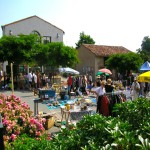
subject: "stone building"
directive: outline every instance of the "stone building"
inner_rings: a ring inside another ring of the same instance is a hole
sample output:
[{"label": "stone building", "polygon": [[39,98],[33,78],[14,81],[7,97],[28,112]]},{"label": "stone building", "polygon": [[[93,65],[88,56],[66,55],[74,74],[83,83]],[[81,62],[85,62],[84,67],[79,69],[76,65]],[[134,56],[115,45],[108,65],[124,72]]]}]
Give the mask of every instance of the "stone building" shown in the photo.
[{"label": "stone building", "polygon": [[[95,76],[99,69],[105,68],[105,62],[109,56],[111,56],[113,54],[126,53],[131,52],[131,51],[121,46],[110,46],[100,45],[86,44],[82,44],[78,49],[78,54],[80,62],[76,67],[77,70],[82,74],[91,74],[94,80],[95,78]],[[112,78],[115,78],[116,74],[114,70],[110,70],[113,72]]]}]

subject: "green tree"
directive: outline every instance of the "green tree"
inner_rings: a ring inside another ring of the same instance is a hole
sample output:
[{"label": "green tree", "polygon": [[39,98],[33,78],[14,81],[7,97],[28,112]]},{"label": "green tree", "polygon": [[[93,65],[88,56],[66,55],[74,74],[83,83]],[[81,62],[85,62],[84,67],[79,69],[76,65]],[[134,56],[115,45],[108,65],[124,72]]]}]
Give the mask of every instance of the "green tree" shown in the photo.
[{"label": "green tree", "polygon": [[87,35],[83,32],[80,33],[80,38],[78,42],[74,44],[76,44],[76,49],[77,49],[81,46],[79,45],[86,44],[95,44],[95,41],[89,36],[91,35]]},{"label": "green tree", "polygon": [[37,64],[42,65],[48,66],[59,67],[60,65],[64,67],[66,66],[71,67],[75,66],[79,61],[78,58],[78,54],[77,50],[72,47],[66,46],[61,42],[51,42],[53,43],[43,44],[39,44],[35,50],[39,49],[37,50],[39,51],[35,51],[35,59],[37,63]]},{"label": "green tree", "polygon": [[15,62],[13,63],[18,65],[23,64],[29,64],[30,66],[37,65],[41,66],[41,65],[45,66],[49,66],[55,68],[61,66],[59,65],[64,66],[72,67],[74,66],[79,62],[78,57],[78,51],[72,47],[66,46],[61,42],[54,42],[45,44],[37,42],[39,41],[39,37],[36,35],[32,34],[30,35],[8,36],[3,36],[0,40],[0,56],[1,54],[0,60],[1,62],[6,61],[10,62],[8,63]]},{"label": "green tree", "polygon": [[141,46],[142,47],[138,49],[137,51],[138,55],[139,53],[141,57],[144,61],[144,62],[146,61],[150,61],[150,38],[147,36],[146,35],[143,39]]},{"label": "green tree", "polygon": [[9,63],[13,62],[18,65],[26,62],[27,63],[32,61],[32,51],[34,47],[35,49],[35,44],[37,44],[37,36],[32,34],[30,35],[26,35],[10,36],[3,36],[0,40],[0,52],[1,58],[0,56],[0,61],[8,61]]},{"label": "green tree", "polygon": [[128,71],[132,70],[136,72],[138,72],[140,66],[142,65],[143,61],[140,56],[141,55],[131,52],[130,53],[122,54],[115,54],[109,57],[106,61],[106,66],[109,68],[114,69],[118,72],[120,72],[124,74],[126,73],[126,71],[130,72]]}]

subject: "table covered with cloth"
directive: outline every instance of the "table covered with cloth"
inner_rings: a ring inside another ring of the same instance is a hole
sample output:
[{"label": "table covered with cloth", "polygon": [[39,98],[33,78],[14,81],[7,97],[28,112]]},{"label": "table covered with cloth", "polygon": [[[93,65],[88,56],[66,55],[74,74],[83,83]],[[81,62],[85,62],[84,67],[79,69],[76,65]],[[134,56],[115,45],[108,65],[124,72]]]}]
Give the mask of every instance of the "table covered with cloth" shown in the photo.
[{"label": "table covered with cloth", "polygon": [[93,110],[89,108],[86,110],[81,110],[80,108],[77,108],[73,110],[72,108],[70,111],[70,120],[80,120],[84,117],[83,116],[87,115],[91,115],[93,111]]}]

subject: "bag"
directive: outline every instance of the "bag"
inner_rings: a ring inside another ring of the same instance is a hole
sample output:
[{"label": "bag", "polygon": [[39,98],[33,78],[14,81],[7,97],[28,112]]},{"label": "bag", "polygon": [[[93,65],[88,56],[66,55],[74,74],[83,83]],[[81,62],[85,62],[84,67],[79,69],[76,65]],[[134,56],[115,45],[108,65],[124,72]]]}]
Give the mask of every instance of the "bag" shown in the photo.
[{"label": "bag", "polygon": [[140,90],[139,86],[138,88],[137,86],[135,90],[137,91],[135,92],[137,92],[141,91]]},{"label": "bag", "polygon": [[135,91],[138,92],[140,91],[140,89],[137,83],[135,85]]}]

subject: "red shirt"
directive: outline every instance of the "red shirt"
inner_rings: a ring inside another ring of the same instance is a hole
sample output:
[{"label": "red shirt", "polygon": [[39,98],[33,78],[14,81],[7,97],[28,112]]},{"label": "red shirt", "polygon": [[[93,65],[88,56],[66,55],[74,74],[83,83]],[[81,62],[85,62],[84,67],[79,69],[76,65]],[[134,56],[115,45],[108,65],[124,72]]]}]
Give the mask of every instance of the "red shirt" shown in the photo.
[{"label": "red shirt", "polygon": [[70,75],[68,78],[68,84],[69,86],[72,85],[72,77]]}]

